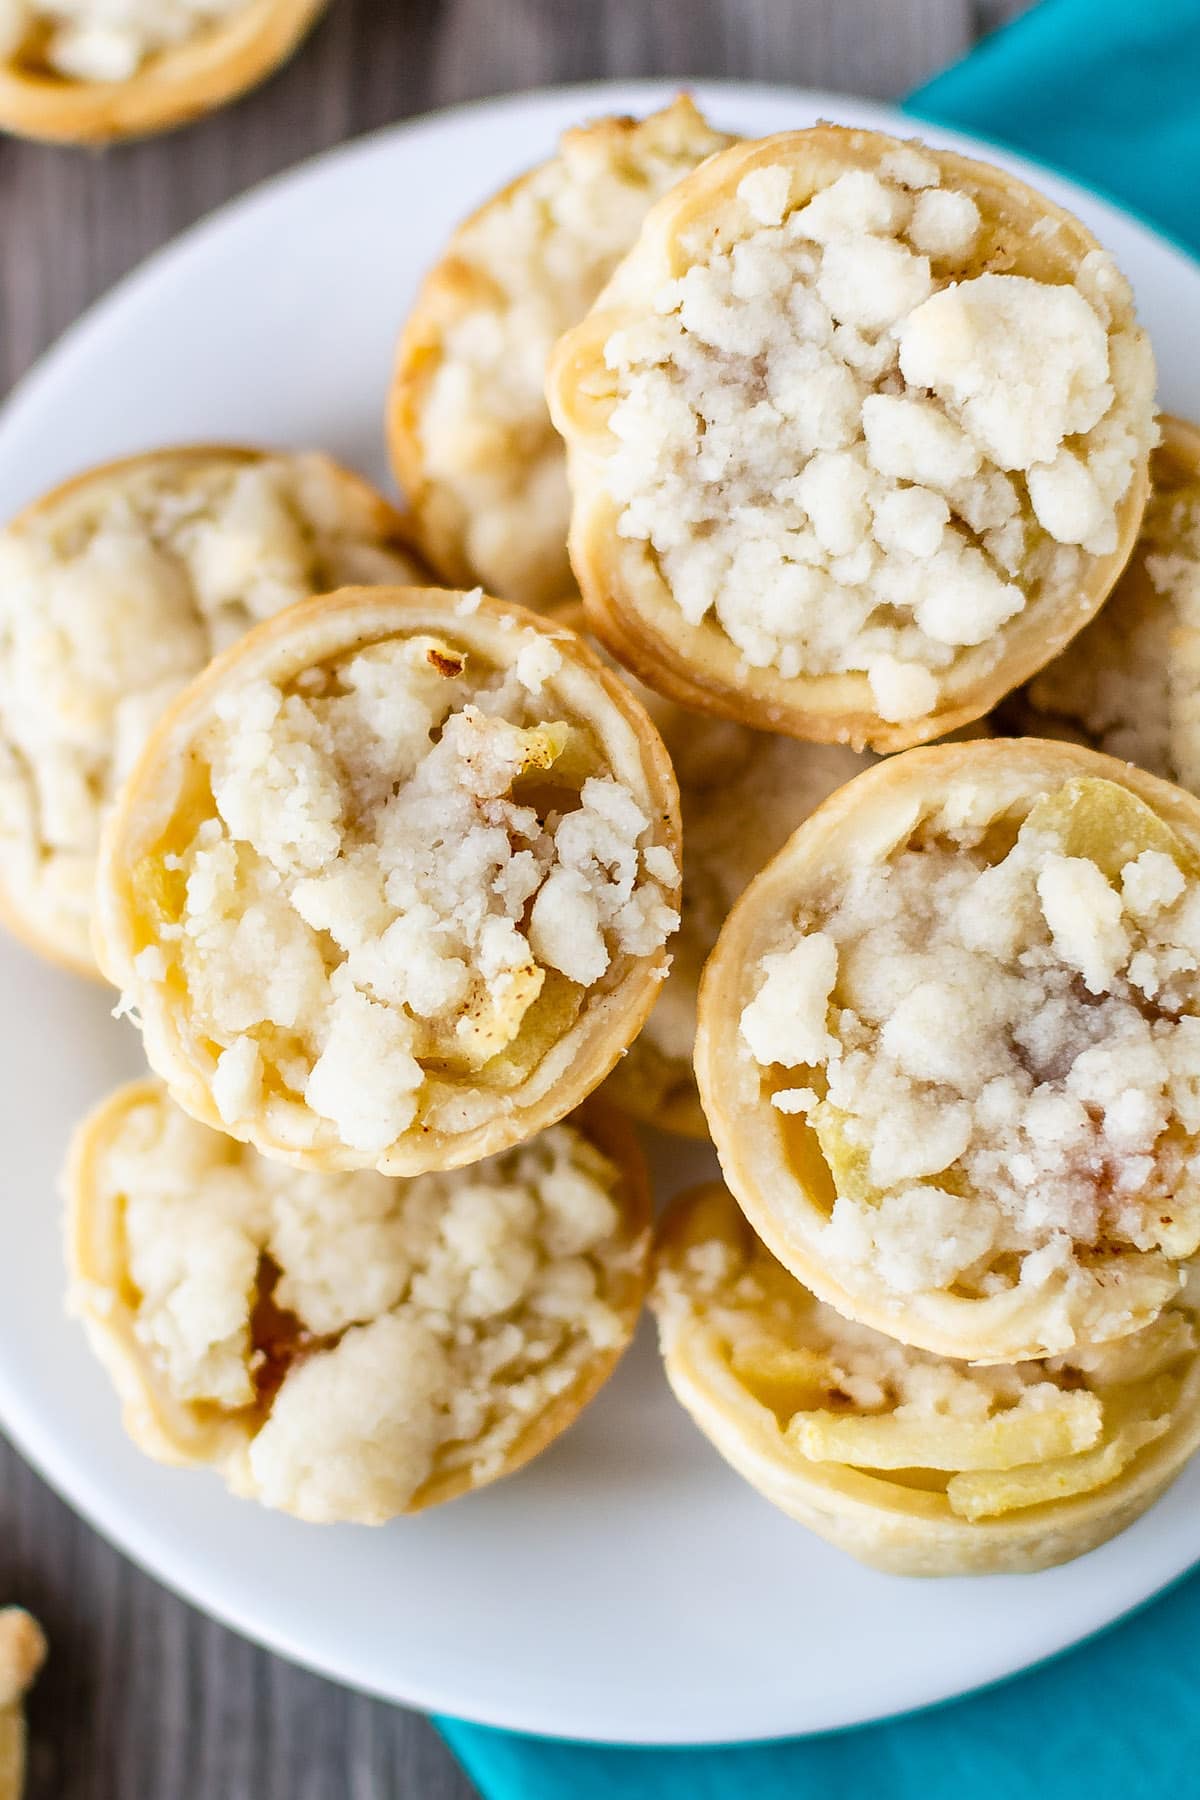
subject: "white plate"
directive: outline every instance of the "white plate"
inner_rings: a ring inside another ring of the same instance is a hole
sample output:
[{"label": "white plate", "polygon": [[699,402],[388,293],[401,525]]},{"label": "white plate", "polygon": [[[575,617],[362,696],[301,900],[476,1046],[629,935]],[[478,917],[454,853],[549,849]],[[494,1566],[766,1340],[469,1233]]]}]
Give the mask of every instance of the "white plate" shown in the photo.
[{"label": "white plate", "polygon": [[[399,1701],[526,1730],[602,1741],[713,1742],[809,1732],[860,1722],[959,1694],[1062,1649],[1154,1594],[1200,1557],[1200,1463],[1127,1535],[1071,1566],[1035,1576],[918,1584],[864,1570],[767,1506],[722,1463],[666,1393],[648,1331],[586,1418],[528,1471],[480,1495],[382,1530],[309,1528],[229,1498],[214,1477],[163,1470],[139,1456],[123,1436],[112,1391],[63,1311],[56,1172],[70,1125],[93,1099],[140,1066],[135,1036],[108,1018],[109,999],[5,944],[0,947],[0,1071],[7,1156],[0,1214],[0,1418],[27,1455],[95,1525],[162,1580],[249,1636],[328,1675]],[[670,97],[663,83],[559,91],[486,103],[388,131],[323,157],[226,209],[148,263],[73,329],[18,392],[0,421],[0,516],[81,465],[163,442],[237,438],[325,448],[382,476],[380,416],[396,328],[451,223],[505,179],[545,155],[562,127],[602,111],[644,111]],[[1133,279],[1158,351],[1165,404],[1200,417],[1200,365],[1193,354],[1200,271],[1137,223],[1048,175],[1040,185],[1087,219]],[[899,115],[827,95],[744,86],[700,86],[699,99],[720,126],[754,135],[827,117],[912,132]],[[708,1153],[663,1142],[657,1161],[666,1192],[708,1171]],[[932,140],[973,147],[937,130]]]}]

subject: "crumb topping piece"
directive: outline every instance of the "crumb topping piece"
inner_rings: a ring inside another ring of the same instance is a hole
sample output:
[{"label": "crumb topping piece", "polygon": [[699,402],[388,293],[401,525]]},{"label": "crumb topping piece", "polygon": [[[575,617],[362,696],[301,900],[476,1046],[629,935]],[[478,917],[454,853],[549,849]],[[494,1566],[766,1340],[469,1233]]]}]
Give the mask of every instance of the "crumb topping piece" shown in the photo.
[{"label": "crumb topping piece", "polygon": [[1091,777],[1072,780],[1034,805],[1009,848],[932,837],[849,873],[817,915],[802,916],[792,940],[764,958],[757,991],[740,1016],[741,1040],[770,1078],[776,1109],[808,1119],[837,1187],[824,1252],[842,1266],[863,1268],[895,1295],[943,1289],[985,1297],[1012,1287],[1088,1280],[1088,1258],[1102,1252],[1160,1251],[1176,1262],[1200,1247],[1200,874],[1191,850],[1150,808],[1121,786]]},{"label": "crumb topping piece", "polygon": [[1151,458],[1152,491],[1133,558],[1100,614],[1029,686],[1028,696],[1037,727],[1082,733],[1095,747],[1200,793],[1200,463],[1173,455],[1168,424],[1168,443]]},{"label": "crumb topping piece", "polygon": [[691,1212],[688,1243],[659,1268],[654,1299],[667,1355],[697,1328],[719,1340],[722,1361],[786,1456],[799,1462],[849,1465],[879,1481],[943,1495],[950,1512],[968,1523],[986,1520],[1105,1487],[1170,1428],[1182,1381],[1197,1353],[1195,1301],[1185,1292],[1152,1323],[1120,1342],[1037,1361],[982,1367],[931,1355],[849,1320],[812,1296],[741,1226],[730,1198],[705,1203],[718,1228],[709,1233],[703,1205]]},{"label": "crumb topping piece", "polygon": [[447,262],[463,289],[440,335],[436,363],[420,398],[418,424],[425,478],[448,494],[460,521],[466,561],[490,591],[533,606],[560,599],[573,585],[565,551],[569,506],[562,444],[551,424],[544,399],[546,360],[556,340],[583,316],[634,239],[650,206],[696,164],[731,141],[710,128],[685,95],[668,108],[642,121],[604,120],[565,133],[558,154],[494,198],[455,233]]},{"label": "crumb topping piece", "polygon": [[621,1224],[618,1169],[576,1128],[564,1124],[463,1171],[400,1180],[365,1171],[331,1176],[287,1169],[193,1121],[164,1099],[131,1106],[97,1163],[96,1180],[103,1203],[119,1206],[137,1337],[174,1400],[244,1418],[249,1441],[240,1481],[265,1502],[315,1520],[382,1520],[406,1508],[429,1478],[460,1468],[478,1482],[500,1473],[516,1441],[597,1356],[623,1345],[629,1325],[611,1303],[612,1284],[641,1252]]},{"label": "crumb topping piece", "polygon": [[935,711],[944,681],[967,648],[994,643],[1037,593],[1068,599],[1090,559],[1116,549],[1118,509],[1152,429],[1153,364],[1143,339],[1115,318],[1128,315],[1129,291],[1107,255],[1091,252],[1071,284],[976,268],[983,222],[973,197],[944,184],[934,161],[908,149],[885,159],[878,173],[849,169],[802,205],[792,205],[787,167],[760,167],[742,179],[729,229],[706,232],[698,221],[681,241],[690,266],[656,293],[649,315],[614,332],[604,350],[619,396],[607,424],[617,446],[604,465],[622,536],[648,545],[687,623],[714,620],[751,667],[776,668],[785,678],[865,671],[881,718],[902,723]]},{"label": "crumb topping piece", "polygon": [[208,661],[258,622],[316,591],[354,581],[412,580],[413,564],[385,535],[356,492],[348,502],[342,474],[318,455],[240,460],[214,452],[212,459],[169,455],[97,474],[0,534],[0,845],[5,882],[23,913],[45,920],[87,961],[95,857],[102,820],[118,788],[166,705]]},{"label": "crumb topping piece", "polygon": [[79,82],[116,84],[131,79],[150,59],[182,47],[248,8],[251,0],[0,0],[0,58]]},{"label": "crumb topping piece", "polygon": [[156,850],[148,865],[157,939],[136,963],[139,979],[168,985],[183,973],[194,1033],[217,1049],[213,1094],[225,1125],[238,1132],[266,1105],[288,1142],[309,1143],[323,1121],[351,1151],[372,1158],[386,1151],[416,1119],[430,1080],[509,1087],[525,1072],[521,1055],[545,1050],[545,1032],[566,1029],[590,991],[613,983],[630,959],[654,957],[679,921],[668,900],[678,879],[674,860],[629,788],[611,775],[589,728],[562,719],[552,685],[562,657],[549,638],[526,628],[510,669],[498,671],[435,635],[390,638],[307,669],[283,690],[264,679],[227,688],[198,747],[211,787],[211,808],[192,833],[166,851],[165,889]]}]

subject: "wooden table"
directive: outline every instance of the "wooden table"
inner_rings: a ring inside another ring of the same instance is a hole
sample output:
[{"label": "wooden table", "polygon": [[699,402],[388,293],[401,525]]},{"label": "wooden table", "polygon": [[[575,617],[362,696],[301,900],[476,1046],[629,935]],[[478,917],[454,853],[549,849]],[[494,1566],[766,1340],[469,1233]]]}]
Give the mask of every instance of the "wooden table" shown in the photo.
[{"label": "wooden table", "polygon": [[[96,155],[0,141],[0,393],[7,389],[89,302],[158,245],[226,198],[343,138],[435,107],[495,92],[609,76],[718,75],[811,85],[880,98],[897,96],[966,51],[976,36],[1019,11],[1028,0],[668,0],[366,0],[334,0],[328,16],[290,68],[240,104],[173,136]],[[468,1800],[473,1790],[423,1718],[342,1690],[252,1647],[161,1589],[80,1522],[0,1439],[0,1599],[24,1602],[45,1621],[53,1651],[31,1706],[33,1749],[29,1800]]]}]

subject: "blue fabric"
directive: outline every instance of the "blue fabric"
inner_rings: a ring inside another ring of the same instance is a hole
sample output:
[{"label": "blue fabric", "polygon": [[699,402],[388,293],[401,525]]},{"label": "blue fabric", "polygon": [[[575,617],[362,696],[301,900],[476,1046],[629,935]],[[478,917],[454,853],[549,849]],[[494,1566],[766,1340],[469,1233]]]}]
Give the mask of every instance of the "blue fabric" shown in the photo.
[{"label": "blue fabric", "polygon": [[[822,1800],[1137,1800],[1200,1793],[1200,1578],[1199,1574],[1103,1637],[1038,1670],[984,1694],[890,1723],[816,1738],[713,1750],[648,1750],[587,1746],[500,1732],[448,1718],[436,1722],[487,1800]],[[1123,204],[1200,253],[1200,0],[1046,0],[908,100],[913,115],[1001,143],[1068,174]]]},{"label": "blue fabric", "polygon": [[1043,0],[1040,5],[982,43],[970,56],[910,96],[905,108],[916,116],[999,143],[1056,169],[1119,202],[1196,254],[1200,245],[1200,0]]}]

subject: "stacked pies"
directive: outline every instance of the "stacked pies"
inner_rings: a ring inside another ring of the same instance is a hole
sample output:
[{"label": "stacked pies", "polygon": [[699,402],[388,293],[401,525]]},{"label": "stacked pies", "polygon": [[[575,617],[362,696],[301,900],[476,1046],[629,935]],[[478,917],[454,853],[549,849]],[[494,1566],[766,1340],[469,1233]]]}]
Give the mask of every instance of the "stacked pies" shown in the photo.
[{"label": "stacked pies", "polygon": [[[612,1370],[650,1289],[669,1384],[729,1464],[785,1512],[862,1560],[911,1574],[1034,1569],[1083,1553],[1127,1525],[1168,1485],[1200,1439],[1200,432],[1156,415],[1154,361],[1122,274],[1079,222],[1001,170],[915,144],[827,125],[751,143],[727,139],[684,98],[652,118],[588,124],[456,230],[403,329],[385,414],[404,514],[324,456],[216,446],[163,451],[87,473],[28,508],[0,538],[0,913],[33,949],[115,984],[153,1073],[107,1098],[79,1128],[67,1164],[71,1293],[140,1446],[157,1459],[217,1469],[234,1492],[313,1521],[378,1522],[458,1496],[524,1464],[567,1426]],[[672,1199],[654,1243],[635,1121],[714,1143],[725,1180]]]}]

